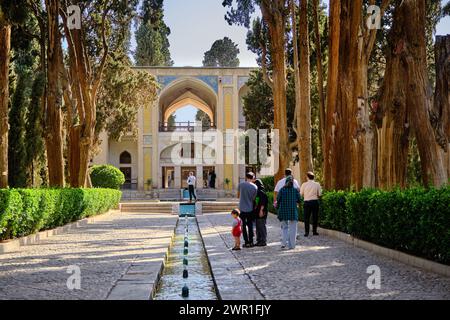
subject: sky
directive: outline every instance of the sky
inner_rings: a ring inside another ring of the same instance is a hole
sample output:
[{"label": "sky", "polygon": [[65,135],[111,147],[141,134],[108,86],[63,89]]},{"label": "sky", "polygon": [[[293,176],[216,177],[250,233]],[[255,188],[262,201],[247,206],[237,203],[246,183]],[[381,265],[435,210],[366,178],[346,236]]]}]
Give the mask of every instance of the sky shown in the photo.
[{"label": "sky", "polygon": [[[174,66],[201,66],[204,53],[209,50],[214,41],[227,36],[237,43],[240,50],[239,58],[241,67],[256,67],[256,56],[251,52],[247,50],[247,46],[245,41],[247,31],[245,27],[239,26],[229,26],[224,19],[227,10],[222,5],[222,0],[164,0],[164,20],[171,30],[171,35],[169,36],[171,56],[174,62]],[[192,121],[195,117],[196,110],[192,107],[187,107],[177,111],[177,121]],[[437,34],[450,34],[450,17],[443,18],[437,27]],[[447,4],[450,0],[442,0],[443,4]],[[328,0],[323,1],[328,5]]]}]

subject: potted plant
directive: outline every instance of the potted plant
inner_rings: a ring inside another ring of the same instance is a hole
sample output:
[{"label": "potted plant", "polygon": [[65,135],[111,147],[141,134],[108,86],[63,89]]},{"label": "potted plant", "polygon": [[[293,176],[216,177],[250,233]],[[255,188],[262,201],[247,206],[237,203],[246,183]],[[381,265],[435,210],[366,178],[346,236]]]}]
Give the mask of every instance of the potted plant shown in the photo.
[{"label": "potted plant", "polygon": [[151,178],[149,178],[149,180],[148,178],[146,182],[147,188],[147,190],[152,190],[153,184],[153,182]]},{"label": "potted plant", "polygon": [[224,180],[225,186],[226,184],[226,189],[230,190],[228,189],[230,189],[230,185],[231,181],[229,178],[225,178]]},{"label": "potted plant", "polygon": [[225,178],[224,181],[224,182],[226,186],[225,191],[225,196],[227,197],[231,197],[232,195],[231,184],[231,180],[229,178]]}]

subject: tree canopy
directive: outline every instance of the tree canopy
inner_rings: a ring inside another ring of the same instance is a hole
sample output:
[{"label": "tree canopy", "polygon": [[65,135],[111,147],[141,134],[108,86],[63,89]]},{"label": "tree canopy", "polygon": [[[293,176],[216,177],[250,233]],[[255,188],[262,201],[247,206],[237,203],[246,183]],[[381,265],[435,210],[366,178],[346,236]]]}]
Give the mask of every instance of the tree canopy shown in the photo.
[{"label": "tree canopy", "polygon": [[171,32],[169,27],[165,24],[164,19],[163,0],[143,0],[140,16],[140,23],[135,35],[137,45],[134,54],[135,62],[137,66],[173,66],[169,49],[170,45],[168,38]]},{"label": "tree canopy", "polygon": [[230,38],[226,37],[220,40],[216,40],[213,44],[210,50],[206,51],[204,55],[203,66],[208,67],[238,67],[240,63],[238,56],[239,52],[238,45],[233,42]]}]

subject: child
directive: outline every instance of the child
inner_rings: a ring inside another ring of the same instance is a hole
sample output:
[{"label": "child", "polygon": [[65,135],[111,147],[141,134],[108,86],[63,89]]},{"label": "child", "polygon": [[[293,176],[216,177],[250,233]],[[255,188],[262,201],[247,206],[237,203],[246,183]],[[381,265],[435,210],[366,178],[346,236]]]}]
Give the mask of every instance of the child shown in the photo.
[{"label": "child", "polygon": [[232,230],[232,234],[235,240],[235,245],[233,249],[234,251],[241,250],[240,245],[240,238],[242,233],[242,229],[241,224],[242,226],[242,221],[239,217],[240,213],[239,209],[234,209],[231,213],[231,214],[234,219],[232,226],[233,226]]}]

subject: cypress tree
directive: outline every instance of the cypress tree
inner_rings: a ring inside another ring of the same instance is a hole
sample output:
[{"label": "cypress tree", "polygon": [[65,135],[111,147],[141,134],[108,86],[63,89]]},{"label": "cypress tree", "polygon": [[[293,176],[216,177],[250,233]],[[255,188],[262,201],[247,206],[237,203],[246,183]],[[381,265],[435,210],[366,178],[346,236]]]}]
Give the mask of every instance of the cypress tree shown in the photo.
[{"label": "cypress tree", "polygon": [[26,93],[28,82],[26,73],[19,73],[18,78],[17,85],[15,89],[9,113],[9,133],[8,160],[9,166],[8,177],[9,187],[26,187],[26,180],[25,159],[26,155],[25,142],[25,127],[26,97]]},{"label": "cypress tree", "polygon": [[173,62],[171,58],[169,49],[170,45],[168,38],[170,34],[170,29],[163,20],[164,15],[163,10],[163,0],[144,0],[142,5],[141,14],[142,19],[140,24],[136,33],[136,40],[137,46],[134,55],[136,65],[141,66],[172,66]]},{"label": "cypress tree", "polygon": [[39,173],[41,167],[45,166],[45,162],[44,143],[42,137],[43,136],[41,100],[44,92],[45,77],[43,72],[39,72],[35,78],[32,86],[30,103],[28,107],[28,115],[26,123],[25,143],[26,147],[26,157],[25,161],[27,184],[29,186],[36,186],[35,176]]}]

